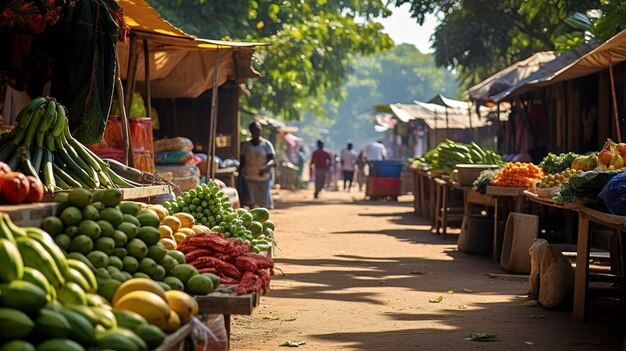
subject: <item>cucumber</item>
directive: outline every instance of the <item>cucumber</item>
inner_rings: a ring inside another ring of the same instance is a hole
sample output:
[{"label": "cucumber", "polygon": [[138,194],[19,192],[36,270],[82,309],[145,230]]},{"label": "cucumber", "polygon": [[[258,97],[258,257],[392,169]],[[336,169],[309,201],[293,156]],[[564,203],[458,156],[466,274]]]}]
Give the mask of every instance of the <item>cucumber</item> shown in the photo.
[{"label": "cucumber", "polygon": [[43,180],[42,178],[44,184],[49,191],[54,191],[56,186],[55,178],[54,177],[52,161],[53,159],[52,153],[48,150],[43,150],[42,160],[43,166],[42,172]]},{"label": "cucumber", "polygon": [[106,159],[102,161],[104,161],[108,164],[109,168],[118,175],[122,177],[133,181],[138,182],[142,179],[143,172],[134,168],[125,165],[115,160],[110,159]]}]

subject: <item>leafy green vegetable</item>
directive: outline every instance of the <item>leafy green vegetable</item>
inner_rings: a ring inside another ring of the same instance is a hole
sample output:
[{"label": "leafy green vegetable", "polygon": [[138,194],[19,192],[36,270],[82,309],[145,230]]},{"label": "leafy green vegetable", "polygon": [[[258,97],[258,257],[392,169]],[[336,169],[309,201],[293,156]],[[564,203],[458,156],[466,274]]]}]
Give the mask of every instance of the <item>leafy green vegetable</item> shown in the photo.
[{"label": "leafy green vegetable", "polygon": [[478,332],[480,333],[472,333],[464,340],[471,341],[500,341],[502,340],[498,335],[490,333],[482,332]]},{"label": "leafy green vegetable", "polygon": [[474,182],[473,185],[473,189],[477,191],[482,194],[485,194],[486,190],[486,187],[491,183],[495,176],[497,172],[497,171],[492,170],[488,169],[481,172],[480,174]]},{"label": "leafy green vegetable", "polygon": [[550,153],[545,157],[539,165],[544,171],[550,174],[554,174],[559,173],[566,170],[571,167],[571,165],[574,159],[580,155],[570,152],[568,153],[562,153],[558,155]]},{"label": "leafy green vegetable", "polygon": [[290,341],[286,340],[279,344],[279,346],[294,347],[298,347],[306,344],[306,342],[304,341]]},{"label": "leafy green vegetable", "polygon": [[439,303],[443,300],[443,296],[439,295],[441,296],[436,297],[438,298],[430,299],[427,301],[430,303]]},{"label": "leafy green vegetable", "polygon": [[569,179],[569,181],[561,185],[561,190],[553,196],[553,201],[560,203],[572,202],[584,204],[598,202],[598,194],[610,180],[621,172],[615,171],[603,172],[589,171],[573,175]]}]

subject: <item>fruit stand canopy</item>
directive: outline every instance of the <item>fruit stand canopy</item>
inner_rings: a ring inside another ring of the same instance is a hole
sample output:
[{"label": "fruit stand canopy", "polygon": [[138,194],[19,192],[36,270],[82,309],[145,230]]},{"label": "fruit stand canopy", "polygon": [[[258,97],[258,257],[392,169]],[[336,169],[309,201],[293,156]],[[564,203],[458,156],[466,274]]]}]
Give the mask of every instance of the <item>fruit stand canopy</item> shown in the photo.
[{"label": "fruit stand canopy", "polygon": [[555,53],[551,51],[536,53],[528,58],[515,63],[491,76],[480,83],[468,89],[467,93],[472,100],[476,100],[484,102],[488,101],[490,96],[500,92],[508,88],[517,84],[538,70],[544,64],[553,60],[557,57]]},{"label": "fruit stand canopy", "polygon": [[566,52],[573,56],[579,53],[581,53],[565,64],[550,66],[547,64],[534,74],[518,84],[492,97],[496,101],[500,101],[508,97],[514,96],[531,90],[535,88],[573,79],[585,76],[607,69],[611,66],[626,61],[626,30],[623,30],[605,42],[598,46],[586,44],[572,51]]},{"label": "fruit stand canopy", "polygon": [[[455,129],[463,129],[484,127],[489,124],[487,117],[489,113],[498,112],[494,108],[480,107],[480,119],[476,112],[476,107],[468,102],[446,98],[439,94],[428,102],[414,101],[414,104],[390,104],[389,106],[395,117],[399,120],[406,123],[411,120],[422,120],[431,129],[446,129],[446,113],[448,121],[448,128]],[[505,120],[508,113],[506,106],[501,106],[500,119]]]},{"label": "fruit stand canopy", "polygon": [[[162,18],[155,9],[150,6],[143,0],[117,0],[123,8],[123,12],[126,23],[131,28],[131,33],[141,39],[147,40],[149,47],[151,95],[156,98],[194,98],[213,87],[214,68],[219,70],[218,86],[229,80],[242,82],[249,78],[259,77],[259,73],[254,70],[251,65],[252,56],[255,46],[266,45],[259,43],[249,43],[202,39],[189,35]],[[118,42],[117,48],[122,79],[126,78],[130,48],[128,43]],[[138,72],[144,72],[144,62],[143,53],[141,51],[137,65]],[[139,88],[146,77],[138,73],[137,78]],[[219,57],[219,62],[216,66],[216,57]]]}]

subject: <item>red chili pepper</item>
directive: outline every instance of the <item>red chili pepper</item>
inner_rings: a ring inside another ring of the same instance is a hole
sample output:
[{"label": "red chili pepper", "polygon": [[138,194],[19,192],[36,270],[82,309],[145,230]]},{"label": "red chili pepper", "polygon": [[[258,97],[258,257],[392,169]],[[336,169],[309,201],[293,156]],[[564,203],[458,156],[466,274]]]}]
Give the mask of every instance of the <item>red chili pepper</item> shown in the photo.
[{"label": "red chili pepper", "polygon": [[254,258],[246,256],[238,256],[235,260],[235,265],[240,269],[246,271],[250,271],[255,272],[258,268],[258,266]]},{"label": "red chili pepper", "polygon": [[213,251],[208,249],[196,249],[185,254],[185,261],[190,263],[191,265],[198,258],[206,256],[213,256]]},{"label": "red chili pepper", "polygon": [[228,277],[220,276],[220,284],[239,284],[239,280],[234,278]]}]

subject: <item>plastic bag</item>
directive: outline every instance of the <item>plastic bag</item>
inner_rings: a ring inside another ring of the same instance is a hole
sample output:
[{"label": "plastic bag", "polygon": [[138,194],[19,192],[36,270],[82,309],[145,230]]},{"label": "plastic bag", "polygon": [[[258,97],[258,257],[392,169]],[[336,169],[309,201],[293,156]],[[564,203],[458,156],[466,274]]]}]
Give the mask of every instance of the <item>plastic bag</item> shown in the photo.
[{"label": "plastic bag", "polygon": [[188,151],[192,151],[194,146],[192,140],[182,137],[173,138],[157,140],[154,142],[154,146],[155,152],[173,151],[180,150]]},{"label": "plastic bag", "polygon": [[189,177],[191,176],[200,177],[200,171],[197,166],[189,165],[157,165],[156,170],[159,174],[168,172],[171,173],[174,178]]},{"label": "plastic bag", "polygon": [[196,165],[200,162],[191,151],[178,150],[176,151],[159,152],[155,153],[155,164],[175,164],[192,165]]},{"label": "plastic bag", "polygon": [[620,173],[607,182],[598,195],[603,201],[609,212],[615,215],[626,215],[626,173]]},{"label": "plastic bag", "polygon": [[229,349],[228,338],[225,325],[224,316],[220,314],[218,315],[206,315],[204,324],[207,329],[199,329],[194,330],[194,338],[198,340],[204,339],[204,342],[196,344],[194,351],[226,351]]}]

